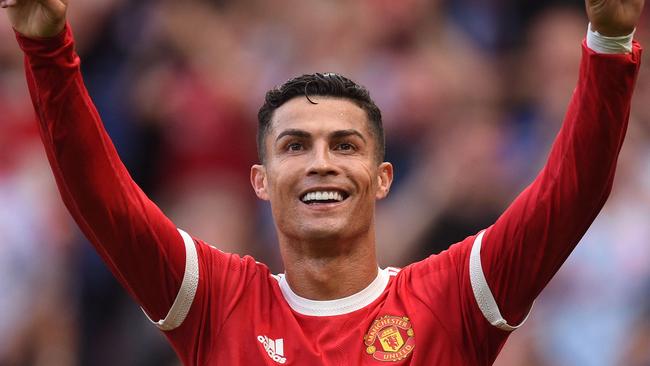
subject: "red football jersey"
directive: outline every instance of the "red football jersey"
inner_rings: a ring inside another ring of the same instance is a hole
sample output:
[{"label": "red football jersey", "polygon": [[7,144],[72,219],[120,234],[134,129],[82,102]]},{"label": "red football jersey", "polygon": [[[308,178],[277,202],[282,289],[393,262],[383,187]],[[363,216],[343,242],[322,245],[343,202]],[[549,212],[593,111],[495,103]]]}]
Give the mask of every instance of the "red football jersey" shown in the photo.
[{"label": "red football jersey", "polygon": [[63,200],[78,224],[120,282],[165,333],[182,361],[189,365],[379,365],[385,363],[419,365],[491,365],[510,332],[522,323],[534,300],[568,256],[604,204],[611,187],[618,155],[626,129],[632,92],[639,64],[640,48],[636,43],[630,55],[597,55],[584,45],[579,80],[563,125],[547,163],[533,183],[525,189],[493,226],[450,247],[447,251],[400,269],[380,269],[375,280],[364,290],[349,297],[331,301],[311,301],[294,294],[282,275],[272,275],[265,266],[248,257],[226,254],[177,229],[139,189],[122,164],[84,87],[69,27],[60,36],[46,40],[32,40],[16,35],[26,55],[27,80],[39,119],[42,138]]}]

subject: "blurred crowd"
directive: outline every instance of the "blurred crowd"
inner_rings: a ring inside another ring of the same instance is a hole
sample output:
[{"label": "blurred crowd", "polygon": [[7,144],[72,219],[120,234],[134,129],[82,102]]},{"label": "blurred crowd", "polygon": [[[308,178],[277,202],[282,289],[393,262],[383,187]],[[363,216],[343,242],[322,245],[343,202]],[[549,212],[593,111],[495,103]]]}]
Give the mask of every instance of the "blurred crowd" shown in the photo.
[{"label": "blurred crowd", "polygon": [[[280,0],[174,0],[71,0],[69,14],[88,87],[119,152],[136,181],[178,226],[226,251],[252,255],[276,272],[282,272],[269,206],[257,200],[248,182],[249,166],[256,161],[255,141],[256,115],[265,91],[293,76],[317,71],[342,73],[368,87],[383,113],[387,139],[387,159],[397,167],[392,195],[378,205],[378,251],[382,265],[402,266],[447,248],[451,244],[490,225],[542,167],[576,82],[581,48],[587,25],[582,1],[517,2],[513,0]],[[111,276],[64,210],[40,143],[23,73],[22,58],[3,13],[0,20],[0,365],[138,365],[179,365],[163,338]],[[574,253],[537,301],[527,325],[515,332],[495,364],[499,366],[650,366],[650,104],[650,68],[645,67],[638,82],[627,139],[620,157],[616,181],[609,201]],[[650,27],[645,16],[636,38],[650,48]]]}]

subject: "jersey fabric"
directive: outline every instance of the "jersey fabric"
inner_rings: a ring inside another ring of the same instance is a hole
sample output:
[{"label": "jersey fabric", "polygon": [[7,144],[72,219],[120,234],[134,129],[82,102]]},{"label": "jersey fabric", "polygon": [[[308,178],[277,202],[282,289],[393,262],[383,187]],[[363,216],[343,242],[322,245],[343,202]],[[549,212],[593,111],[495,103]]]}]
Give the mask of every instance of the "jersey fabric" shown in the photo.
[{"label": "jersey fabric", "polygon": [[34,40],[16,35],[26,56],[25,63],[30,93],[40,121],[40,132],[63,200],[85,235],[89,239],[115,276],[164,333],[185,365],[380,365],[386,363],[404,365],[491,365],[509,335],[525,318],[538,294],[560,267],[602,207],[611,188],[617,157],[624,137],[641,50],[635,42],[632,53],[620,55],[598,55],[584,45],[578,84],[570,103],[566,118],[545,166],[531,185],[524,190],[493,226],[454,245],[447,250],[401,269],[378,269],[377,277],[366,289],[347,298],[329,301],[312,301],[294,294],[282,275],[272,275],[266,266],[249,257],[227,254],[176,228],[133,182],[119,158],[84,87],[69,26],[57,38]]}]

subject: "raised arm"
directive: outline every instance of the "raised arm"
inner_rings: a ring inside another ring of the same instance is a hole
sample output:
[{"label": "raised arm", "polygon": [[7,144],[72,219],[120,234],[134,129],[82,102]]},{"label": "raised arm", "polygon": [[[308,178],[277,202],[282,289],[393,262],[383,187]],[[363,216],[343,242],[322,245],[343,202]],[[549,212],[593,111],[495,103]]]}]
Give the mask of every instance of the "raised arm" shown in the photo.
[{"label": "raised arm", "polygon": [[592,31],[584,45],[578,85],[574,92],[564,123],[551,151],[546,165],[532,184],[525,189],[494,225],[478,236],[474,242],[470,263],[472,289],[479,300],[482,312],[491,323],[504,330],[512,330],[524,319],[533,301],[563,263],[589,227],[604,204],[611,190],[617,159],[627,127],[632,93],[640,61],[640,46],[629,41],[643,7],[643,0],[588,0],[586,4]]},{"label": "raised arm", "polygon": [[25,54],[25,66],[30,93],[38,116],[41,135],[51,167],[64,202],[83,232],[120,282],[154,320],[164,319],[172,307],[184,277],[186,265],[186,248],[194,249],[192,240],[183,240],[175,227],[145,195],[133,181],[121,161],[85,88],[80,71],[80,61],[74,50],[74,45],[70,29],[66,25],[67,0],[1,0],[0,6],[6,8],[10,21],[16,32],[18,41]]}]

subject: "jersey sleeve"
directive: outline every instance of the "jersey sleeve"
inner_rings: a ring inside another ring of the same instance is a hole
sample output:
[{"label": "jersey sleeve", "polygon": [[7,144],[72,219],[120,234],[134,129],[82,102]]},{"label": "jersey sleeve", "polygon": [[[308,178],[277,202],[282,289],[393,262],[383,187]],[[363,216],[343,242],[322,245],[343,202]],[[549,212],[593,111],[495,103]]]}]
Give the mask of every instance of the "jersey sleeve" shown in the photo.
[{"label": "jersey sleeve", "polygon": [[483,314],[491,324],[502,330],[512,331],[525,319],[534,300],[567,258],[591,224],[604,204],[611,190],[618,156],[625,134],[630,111],[631,98],[639,66],[641,48],[635,42],[632,53],[615,55],[596,54],[584,44],[578,83],[571,99],[563,125],[553,145],[546,164],[532,184],[525,189],[493,225],[474,239],[469,261],[471,289]]},{"label": "jersey sleeve", "polygon": [[133,181],[120,159],[85,88],[80,71],[80,60],[74,50],[74,43],[70,28],[66,25],[64,31],[55,38],[36,40],[16,35],[20,46],[25,54],[25,67],[29,90],[39,121],[40,134],[62,199],[76,222],[120,283],[143,308],[151,319],[166,319],[182,284],[186,282],[186,251],[193,249],[194,243],[183,239],[176,227],[142,191]]}]

